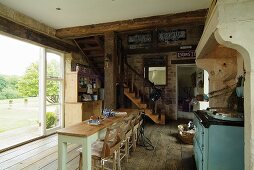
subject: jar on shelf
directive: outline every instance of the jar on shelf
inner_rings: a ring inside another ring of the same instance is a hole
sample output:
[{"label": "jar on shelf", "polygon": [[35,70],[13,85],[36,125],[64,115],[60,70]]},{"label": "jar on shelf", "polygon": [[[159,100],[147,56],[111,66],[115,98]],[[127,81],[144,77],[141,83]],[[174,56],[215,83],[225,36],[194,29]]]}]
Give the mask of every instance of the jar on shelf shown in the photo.
[{"label": "jar on shelf", "polygon": [[96,86],[96,81],[93,81],[92,84],[92,85],[95,90]]}]

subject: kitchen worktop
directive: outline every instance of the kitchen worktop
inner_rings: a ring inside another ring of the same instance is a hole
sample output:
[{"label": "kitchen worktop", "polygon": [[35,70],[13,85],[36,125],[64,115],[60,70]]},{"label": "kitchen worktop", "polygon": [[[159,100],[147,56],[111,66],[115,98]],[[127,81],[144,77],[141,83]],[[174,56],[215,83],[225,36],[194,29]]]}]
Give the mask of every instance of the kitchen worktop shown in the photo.
[{"label": "kitchen worktop", "polygon": [[211,125],[217,125],[234,126],[238,126],[242,127],[244,126],[244,122],[243,120],[239,120],[239,119],[235,121],[232,118],[232,122],[231,120],[227,120],[219,119],[219,117],[216,118],[211,116],[211,114],[209,114],[209,111],[203,110],[199,110],[195,112],[194,112],[198,119],[200,119],[200,121],[203,125],[206,129],[207,128]]}]

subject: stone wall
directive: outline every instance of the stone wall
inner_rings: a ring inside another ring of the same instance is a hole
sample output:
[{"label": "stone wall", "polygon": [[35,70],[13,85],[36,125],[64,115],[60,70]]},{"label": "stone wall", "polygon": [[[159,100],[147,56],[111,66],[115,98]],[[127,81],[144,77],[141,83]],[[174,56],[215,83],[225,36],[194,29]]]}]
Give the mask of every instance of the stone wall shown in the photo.
[{"label": "stone wall", "polygon": [[[167,119],[172,119],[176,120],[177,118],[177,98],[176,100],[177,90],[176,84],[177,78],[177,65],[175,64],[171,64],[172,59],[173,60],[185,60],[183,59],[178,59],[177,56],[176,52],[172,52],[168,53],[160,54],[166,56],[167,65],[166,63],[167,71],[167,82],[166,86],[158,86],[163,90],[163,94],[162,98],[157,101],[159,109],[166,114]],[[128,62],[136,71],[142,75],[144,75],[144,59],[146,55],[134,55],[128,58]],[[135,84],[138,88],[143,86],[143,80],[136,76],[135,79]]]},{"label": "stone wall", "polygon": [[164,91],[165,95],[162,97],[164,97],[163,101],[164,100],[166,114],[168,118],[176,120],[177,118],[177,108],[176,95],[177,91],[176,84],[177,78],[176,74],[177,68],[175,64],[171,64],[171,60],[177,59],[176,54],[177,53],[169,53],[167,57],[167,63],[168,61],[167,70],[167,86],[166,86]]},{"label": "stone wall", "polygon": [[232,96],[236,86],[238,76],[242,76],[243,74],[243,61],[241,57],[237,51],[229,48],[224,47],[220,47],[212,51],[208,56],[207,54],[207,58],[201,59],[197,59],[197,65],[202,68],[208,71],[209,75],[209,106],[212,107],[221,107],[226,108],[230,106],[231,105],[236,105],[236,98],[232,98],[235,96]]}]

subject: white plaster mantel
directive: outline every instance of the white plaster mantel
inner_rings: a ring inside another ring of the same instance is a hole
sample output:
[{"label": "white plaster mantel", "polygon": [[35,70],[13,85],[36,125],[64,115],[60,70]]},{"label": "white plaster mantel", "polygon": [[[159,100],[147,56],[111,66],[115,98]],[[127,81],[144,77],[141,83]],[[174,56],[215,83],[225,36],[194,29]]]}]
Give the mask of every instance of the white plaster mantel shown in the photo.
[{"label": "white plaster mantel", "polygon": [[[245,135],[245,170],[254,170],[254,0],[218,0],[210,16],[207,21],[204,31],[198,46],[196,50],[197,60],[197,66],[200,60],[205,59],[212,57],[211,54],[215,51],[219,51],[218,49],[224,47],[228,49],[236,50],[243,58],[246,71],[244,87],[244,101],[245,126],[244,131]],[[220,53],[216,52],[216,58],[221,58]],[[213,63],[209,63],[210,65]]]}]

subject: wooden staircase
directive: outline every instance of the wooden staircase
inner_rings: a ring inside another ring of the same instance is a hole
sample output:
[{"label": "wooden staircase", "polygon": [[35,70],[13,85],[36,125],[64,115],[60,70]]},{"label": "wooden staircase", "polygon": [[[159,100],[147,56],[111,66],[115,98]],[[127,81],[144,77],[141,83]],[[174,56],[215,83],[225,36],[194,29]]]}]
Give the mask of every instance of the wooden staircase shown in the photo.
[{"label": "wooden staircase", "polygon": [[104,78],[104,36],[100,35],[96,35],[96,36],[85,37],[79,38],[74,39],[74,41],[77,46],[83,54],[86,59],[86,60],[93,70],[94,69],[97,73],[97,74]]},{"label": "wooden staircase", "polygon": [[133,104],[134,104],[140,109],[144,110],[145,115],[151,118],[156,124],[160,124],[164,125],[165,123],[165,116],[163,113],[159,119],[158,115],[152,113],[151,109],[149,109],[147,104],[143,103],[142,102],[140,97],[138,98],[136,98],[136,96],[134,92],[130,92],[130,89],[127,87],[125,87],[124,90],[124,95],[129,99],[130,99]]},{"label": "wooden staircase", "polygon": [[[138,73],[138,72],[129,65],[127,61],[125,61],[125,70],[124,68],[125,78],[124,91],[124,95],[134,104],[140,109],[144,110],[144,113],[149,117],[157,124],[165,124],[165,115],[162,111],[158,111],[156,103],[158,101],[153,101],[150,99],[150,95],[155,87],[153,83],[143,77],[143,75]],[[142,82],[142,86],[140,83],[136,84],[135,80],[138,80]]]},{"label": "wooden staircase", "polygon": [[[144,110],[144,113],[149,117],[157,124],[165,124],[165,115],[160,112],[155,113],[155,102],[151,101],[149,97],[153,87],[154,87],[153,83],[146,79],[129,65],[126,60],[122,47],[123,47],[121,41],[118,41],[118,55],[120,55],[119,59],[122,63],[121,68],[122,72],[119,73],[126,76],[117,82],[122,85],[122,93],[134,104],[140,109]],[[105,53],[104,48],[104,35],[97,35],[95,36],[86,37],[78,38],[74,39],[74,41],[77,46],[83,54],[88,63],[90,67],[94,69],[94,71],[104,79],[104,57]],[[136,88],[135,83],[135,77],[137,77],[143,81],[143,86]],[[131,82],[124,85],[128,86],[124,88],[123,84],[127,82]]]}]

